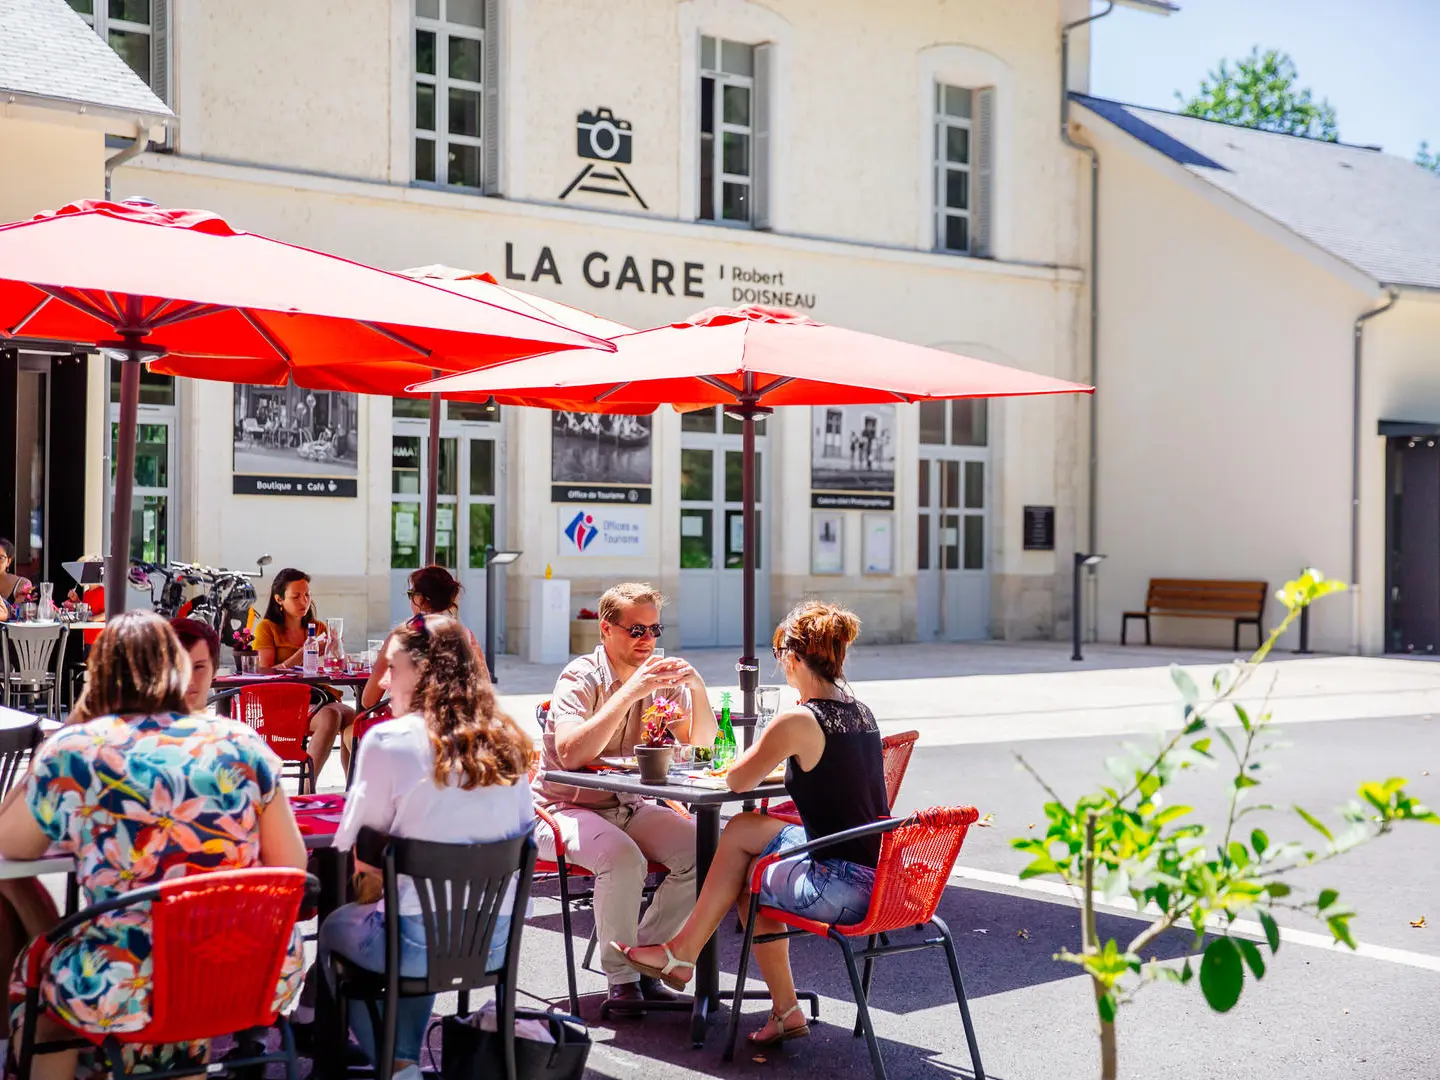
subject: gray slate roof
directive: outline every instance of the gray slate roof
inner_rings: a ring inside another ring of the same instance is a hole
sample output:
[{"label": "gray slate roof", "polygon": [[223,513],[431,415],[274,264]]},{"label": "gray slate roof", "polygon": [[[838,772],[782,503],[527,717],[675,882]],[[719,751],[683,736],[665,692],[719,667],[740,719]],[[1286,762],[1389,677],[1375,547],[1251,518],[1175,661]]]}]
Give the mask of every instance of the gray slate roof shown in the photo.
[{"label": "gray slate roof", "polygon": [[9,93],[82,104],[102,111],[161,120],[175,115],[64,0],[0,0],[0,100]]},{"label": "gray slate roof", "polygon": [[1072,99],[1191,172],[1382,284],[1440,288],[1440,177],[1402,158],[1376,150],[1262,131],[1076,94]]}]

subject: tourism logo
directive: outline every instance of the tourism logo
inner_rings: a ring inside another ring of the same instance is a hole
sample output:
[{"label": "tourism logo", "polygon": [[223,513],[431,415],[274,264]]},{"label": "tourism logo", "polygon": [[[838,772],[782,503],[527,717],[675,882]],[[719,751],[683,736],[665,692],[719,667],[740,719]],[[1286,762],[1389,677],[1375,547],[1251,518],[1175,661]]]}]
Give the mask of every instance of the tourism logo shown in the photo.
[{"label": "tourism logo", "polygon": [[565,529],[565,536],[574,544],[577,551],[584,552],[595,540],[599,531],[595,526],[593,516],[583,511],[579,511]]}]

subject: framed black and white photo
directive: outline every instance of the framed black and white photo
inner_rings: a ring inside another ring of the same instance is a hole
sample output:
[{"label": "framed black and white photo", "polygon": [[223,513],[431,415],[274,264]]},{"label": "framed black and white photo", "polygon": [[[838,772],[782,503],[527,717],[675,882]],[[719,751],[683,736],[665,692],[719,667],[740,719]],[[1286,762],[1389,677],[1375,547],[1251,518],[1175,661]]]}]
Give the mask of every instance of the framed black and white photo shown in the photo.
[{"label": "framed black and white photo", "polygon": [[647,503],[651,501],[652,469],[652,416],[556,411],[552,414],[552,502]]},{"label": "framed black and white photo", "polygon": [[282,386],[234,385],[233,392],[233,494],[332,497],[357,497],[359,395],[349,392],[308,390],[291,383]]},{"label": "framed black and white photo", "polygon": [[812,558],[811,573],[817,575],[835,575],[844,573],[844,515],[838,512],[812,511]]},{"label": "framed black and white photo", "polygon": [[818,406],[812,407],[812,507],[816,509],[864,509],[887,510],[894,508],[896,442],[895,431],[897,410],[893,404]]}]

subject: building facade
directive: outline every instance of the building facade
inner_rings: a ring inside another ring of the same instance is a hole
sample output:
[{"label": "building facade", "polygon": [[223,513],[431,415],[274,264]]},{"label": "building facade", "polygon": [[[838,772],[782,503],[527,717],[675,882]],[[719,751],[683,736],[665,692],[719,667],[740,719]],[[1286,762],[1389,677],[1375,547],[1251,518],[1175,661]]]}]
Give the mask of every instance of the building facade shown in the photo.
[{"label": "building facade", "polygon": [[[1085,8],[1069,0],[1025,5],[909,0],[898,4],[641,0],[621,8],[598,1],[378,0],[367,5],[150,1],[151,16],[163,20],[168,100],[182,120],[168,146],[117,168],[113,194],[217,211],[236,226],[393,269],[448,263],[639,328],[742,302],[790,307],[829,322],[1079,381],[1086,379],[1084,160],[1058,138],[1058,28]],[[801,596],[822,595],[854,606],[871,641],[1053,637],[1069,626],[1069,555],[1083,508],[1087,404],[1070,398],[779,411],[760,438],[760,629]],[[483,619],[486,544],[523,553],[506,571],[505,629],[514,650],[526,641],[528,580],[552,572],[571,581],[574,608],[589,607],[609,581],[651,579],[672,598],[667,644],[695,647],[739,642],[739,428],[717,412],[612,420],[449,402],[442,430],[438,551],[466,583],[465,616],[478,629]],[[375,634],[405,611],[404,579],[419,561],[428,434],[424,402],[152,378],[142,405],[135,544],[147,556],[246,567],[262,552],[311,572],[321,608]]]}]

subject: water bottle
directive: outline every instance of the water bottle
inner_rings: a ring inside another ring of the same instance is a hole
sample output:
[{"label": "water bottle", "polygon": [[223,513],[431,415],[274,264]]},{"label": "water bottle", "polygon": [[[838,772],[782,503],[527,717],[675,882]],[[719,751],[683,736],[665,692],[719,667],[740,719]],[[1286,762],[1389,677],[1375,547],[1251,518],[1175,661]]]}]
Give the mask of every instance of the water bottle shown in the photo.
[{"label": "water bottle", "polygon": [[316,626],[313,622],[308,625],[306,642],[303,647],[302,661],[304,675],[313,676],[318,674],[320,659],[318,642],[316,636]]}]

